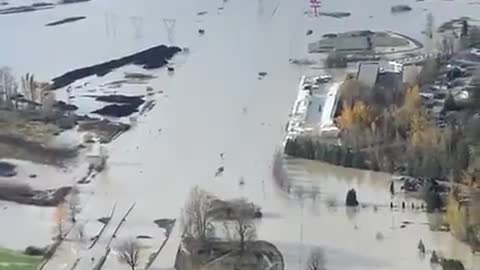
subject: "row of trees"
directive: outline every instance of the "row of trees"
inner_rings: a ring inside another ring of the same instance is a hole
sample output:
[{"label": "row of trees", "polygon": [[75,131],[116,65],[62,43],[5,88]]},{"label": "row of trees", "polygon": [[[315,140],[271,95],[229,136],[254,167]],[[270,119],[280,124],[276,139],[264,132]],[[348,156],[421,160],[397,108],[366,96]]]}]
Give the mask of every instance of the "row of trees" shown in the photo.
[{"label": "row of trees", "polygon": [[300,137],[287,141],[284,152],[289,155],[310,159],[319,160],[343,166],[391,172],[399,171],[412,176],[422,176],[436,178],[448,175],[452,172],[457,175],[467,168],[470,162],[470,150],[465,135],[465,127],[458,122],[451,122],[447,128],[441,129],[436,127],[422,107],[418,86],[413,86],[406,90],[400,106],[393,104],[386,108],[370,104],[364,101],[369,99],[367,95],[355,95],[356,101],[343,100],[342,110],[336,122],[341,131],[340,133],[342,144],[336,145],[321,143],[319,138],[311,137]]}]

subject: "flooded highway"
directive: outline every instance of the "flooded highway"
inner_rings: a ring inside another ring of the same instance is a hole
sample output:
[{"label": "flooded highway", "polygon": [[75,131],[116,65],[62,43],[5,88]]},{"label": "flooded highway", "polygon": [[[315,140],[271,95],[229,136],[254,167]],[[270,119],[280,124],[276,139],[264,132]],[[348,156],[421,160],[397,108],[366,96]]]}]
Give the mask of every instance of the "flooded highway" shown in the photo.
[{"label": "flooded highway", "polygon": [[[340,19],[326,17],[310,18],[303,14],[308,8],[308,1],[272,0],[242,1],[234,0],[180,1],[158,0],[94,0],[90,2],[31,13],[0,16],[0,31],[10,38],[0,43],[0,64],[11,66],[16,73],[34,72],[39,78],[46,80],[72,69],[97,63],[159,44],[170,43],[190,48],[190,53],[174,59],[175,75],[168,75],[163,68],[155,72],[158,78],[152,81],[155,88],[166,92],[157,98],[157,104],[150,113],[139,118],[135,128],[124,134],[108,146],[109,166],[88,185],[81,187],[83,207],[79,219],[86,224],[86,235],[92,235],[98,231],[97,219],[108,214],[116,202],[118,211],[112,222],[117,224],[128,207],[135,202],[135,208],[120,232],[121,236],[145,234],[153,236],[152,247],[159,246],[164,234],[152,221],[161,218],[178,218],[190,190],[197,185],[221,198],[244,197],[260,205],[265,215],[258,227],[258,238],[269,241],[278,246],[285,258],[287,269],[303,269],[311,247],[321,247],[325,252],[328,269],[429,269],[429,251],[436,250],[445,256],[461,259],[470,270],[480,267],[480,257],[471,255],[469,247],[444,232],[431,232],[427,224],[436,218],[418,210],[391,210],[388,206],[392,199],[388,190],[390,175],[341,168],[310,161],[287,159],[284,165],[292,182],[291,193],[280,189],[272,180],[272,160],[285,135],[284,130],[301,75],[319,72],[290,64],[288,59],[306,57],[307,42],[320,38],[324,33],[363,29],[396,31],[422,41],[422,32],[427,10],[433,13],[437,23],[462,16],[480,15],[480,5],[469,5],[467,1],[401,1],[412,5],[413,11],[404,14],[390,15],[390,7],[394,1],[370,0],[361,5],[351,0],[323,1],[322,8],[329,11],[350,11],[352,16]],[[64,244],[47,269],[67,269],[79,254],[97,255],[108,239],[100,239],[97,249],[87,251],[74,242]],[[43,242],[50,238],[51,209],[36,209],[37,214],[25,220],[40,220],[43,225],[26,233],[33,243]],[[173,267],[180,231],[179,226],[154,266],[161,269]],[[356,188],[360,203],[367,205],[355,212],[344,208],[345,193],[352,187]],[[46,29],[43,24],[56,19],[80,15],[87,16],[86,20]],[[427,248],[427,258],[419,257],[416,246],[421,238]],[[163,19],[176,18],[175,31],[167,31]],[[14,245],[15,239],[3,234],[0,244]],[[105,269],[117,269],[118,261],[109,258]],[[315,198],[302,191],[313,188],[319,192]],[[213,177],[220,165],[226,169],[220,177]],[[132,25],[132,18],[141,17],[141,24]],[[262,79],[258,79],[258,72],[269,73]],[[405,200],[401,195],[393,199],[396,203]],[[307,29],[313,29],[314,35],[305,36]],[[110,226],[105,234],[111,234],[115,226]],[[198,35],[198,29],[205,29],[205,35]],[[239,178],[245,179],[245,185],[239,186]],[[412,223],[401,229],[404,220]],[[9,215],[0,215],[0,220],[7,220]],[[208,11],[206,15],[196,15],[201,11]],[[81,269],[90,269],[86,262]],[[65,179],[68,184],[76,178]],[[22,248],[23,241],[14,248]]]}]

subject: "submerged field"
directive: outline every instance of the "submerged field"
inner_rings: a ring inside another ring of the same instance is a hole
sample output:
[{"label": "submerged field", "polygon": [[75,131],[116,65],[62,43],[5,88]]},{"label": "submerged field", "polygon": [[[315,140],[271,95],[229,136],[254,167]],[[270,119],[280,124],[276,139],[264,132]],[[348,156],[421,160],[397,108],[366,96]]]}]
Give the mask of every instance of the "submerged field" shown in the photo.
[{"label": "submerged field", "polygon": [[0,270],[32,270],[36,269],[42,259],[40,257],[36,257],[24,255],[18,252],[2,248],[0,248]]}]

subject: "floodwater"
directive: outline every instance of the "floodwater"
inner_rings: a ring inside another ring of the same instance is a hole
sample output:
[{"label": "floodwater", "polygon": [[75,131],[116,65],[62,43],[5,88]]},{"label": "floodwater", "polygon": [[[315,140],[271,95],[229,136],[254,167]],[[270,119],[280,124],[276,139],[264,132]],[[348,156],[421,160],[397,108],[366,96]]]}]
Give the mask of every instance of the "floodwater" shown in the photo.
[{"label": "floodwater", "polygon": [[[154,237],[149,246],[160,246],[162,232],[152,222],[159,218],[178,218],[190,189],[197,185],[223,198],[245,197],[261,205],[266,215],[258,227],[258,236],[277,245],[284,254],[288,269],[302,269],[311,246],[324,248],[328,269],[425,269],[429,267],[428,259],[421,259],[416,251],[417,242],[422,238],[428,250],[441,250],[445,256],[461,258],[471,270],[480,267],[479,258],[471,255],[468,248],[447,233],[431,232],[425,223],[434,219],[419,211],[392,211],[386,206],[390,201],[387,175],[356,171],[303,161],[288,160],[286,166],[295,186],[317,186],[321,193],[314,201],[308,196],[302,200],[277,188],[272,180],[272,156],[284,137],[284,127],[296,94],[298,82],[302,74],[315,72],[288,63],[288,58],[305,58],[307,43],[326,33],[357,29],[392,30],[423,40],[421,33],[425,24],[426,9],[432,12],[438,25],[447,19],[480,14],[480,5],[469,5],[467,1],[399,1],[369,0],[360,4],[352,0],[322,1],[322,9],[329,11],[349,11],[353,16],[343,19],[305,17],[304,13],[308,8],[308,1],[274,0],[184,0],[93,0],[87,3],[59,6],[54,9],[29,13],[0,16],[0,30],[5,38],[0,43],[1,64],[11,66],[17,74],[33,71],[37,78],[47,80],[71,69],[94,64],[163,43],[172,44],[190,48],[189,56],[177,58],[175,75],[169,76],[164,69],[156,71],[158,78],[151,81],[155,90],[164,90],[166,94],[157,96],[157,105],[149,114],[140,118],[136,127],[109,145],[109,167],[88,185],[81,187],[83,206],[80,221],[86,224],[86,234],[91,237],[98,229],[97,218],[108,215],[113,204],[118,203],[113,224],[119,223],[121,214],[133,203],[137,204],[121,230],[119,238],[129,235],[147,234]],[[97,257],[108,239],[104,237],[93,251],[86,252],[80,243],[71,240],[64,244],[48,269],[67,269],[79,253]],[[37,243],[51,233],[45,225],[22,230],[22,234],[1,234],[1,243],[18,249],[15,238],[24,237]],[[155,267],[172,267],[179,232],[178,227],[169,244],[156,262]],[[342,206],[346,191],[352,187],[357,188],[360,201],[368,206],[353,213]],[[46,28],[45,23],[70,16],[87,16],[87,20]],[[413,6],[412,12],[390,15],[390,5],[402,3]],[[41,214],[27,220],[53,224],[49,210],[37,209]],[[168,32],[166,25],[164,19],[176,19],[174,30]],[[108,260],[106,269],[117,269],[116,259]],[[17,220],[12,214],[5,216],[0,212],[1,221]],[[219,177],[213,177],[219,166],[224,166],[225,172]],[[259,81],[257,73],[265,70],[269,74]],[[401,221],[410,221],[414,223],[400,229]],[[242,176],[246,181],[242,188],[237,183]],[[205,36],[196,34],[199,28],[205,29]],[[307,29],[313,29],[315,34],[306,37]],[[339,207],[326,207],[337,200]],[[80,269],[91,269],[85,261]],[[208,11],[207,15],[197,16],[199,11]],[[110,226],[105,234],[111,234],[114,226]],[[383,239],[377,240],[377,233],[383,234]],[[378,211],[374,212],[373,205],[378,205]],[[128,86],[121,92],[129,92]]]}]

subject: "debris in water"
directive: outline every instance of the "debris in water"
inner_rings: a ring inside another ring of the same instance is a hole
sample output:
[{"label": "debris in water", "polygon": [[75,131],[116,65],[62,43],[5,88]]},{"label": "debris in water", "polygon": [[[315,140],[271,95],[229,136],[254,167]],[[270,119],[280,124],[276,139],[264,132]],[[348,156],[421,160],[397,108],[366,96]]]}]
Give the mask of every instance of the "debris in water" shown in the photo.
[{"label": "debris in water", "polygon": [[312,33],[313,35],[313,30],[308,30],[306,33],[307,36],[311,35]]},{"label": "debris in water", "polygon": [[197,12],[198,17],[199,16],[205,15],[209,12],[205,11],[199,11],[201,12]]},{"label": "debris in water", "polygon": [[405,209],[406,207],[406,205],[404,201],[402,203],[402,209]]},{"label": "debris in water", "polygon": [[269,73],[265,72],[260,72],[259,71],[258,76],[263,77],[264,77]]},{"label": "debris in water", "polygon": [[199,28],[198,33],[201,35],[205,34],[205,30],[204,29],[200,29]]},{"label": "debris in water", "polygon": [[245,185],[245,181],[243,177],[242,176],[239,180],[239,185],[241,186]]},{"label": "debris in water", "polygon": [[422,253],[425,253],[425,247],[422,241],[423,240],[420,240],[417,246],[418,250]]},{"label": "debris in water", "polygon": [[107,224],[110,220],[110,217],[102,217],[98,219],[97,220],[97,221],[103,224]]},{"label": "debris in water", "polygon": [[431,256],[430,261],[433,264],[438,264],[439,262],[439,258],[435,251],[433,251]]},{"label": "debris in water", "polygon": [[376,240],[380,241],[384,239],[384,235],[380,232],[377,232],[375,237],[376,239]]},{"label": "debris in water", "polygon": [[247,107],[243,107],[242,110],[243,114],[247,114],[248,110],[247,111]]},{"label": "debris in water", "polygon": [[410,6],[406,5],[396,5],[391,7],[391,11],[392,13],[405,12],[410,11],[413,9]]},{"label": "debris in water", "polygon": [[215,174],[215,177],[217,177],[221,175],[224,171],[224,167],[222,166],[218,168]]},{"label": "debris in water", "polygon": [[394,182],[392,181],[390,185],[390,191],[391,195],[394,195],[395,193]]},{"label": "debris in water", "polygon": [[157,78],[156,76],[149,74],[137,72],[125,72],[124,74],[124,78],[129,79],[146,80]]},{"label": "debris in water", "polygon": [[166,68],[168,69],[167,70],[170,72],[174,72],[174,67],[170,66]]},{"label": "debris in water", "polygon": [[331,17],[336,18],[341,18],[348,17],[352,14],[349,12],[319,12],[318,15],[323,16]]},{"label": "debris in water", "polygon": [[220,157],[223,161],[224,156],[224,152],[220,153]]},{"label": "debris in water", "polygon": [[35,178],[38,176],[35,174],[30,174],[29,177],[31,178]]}]

